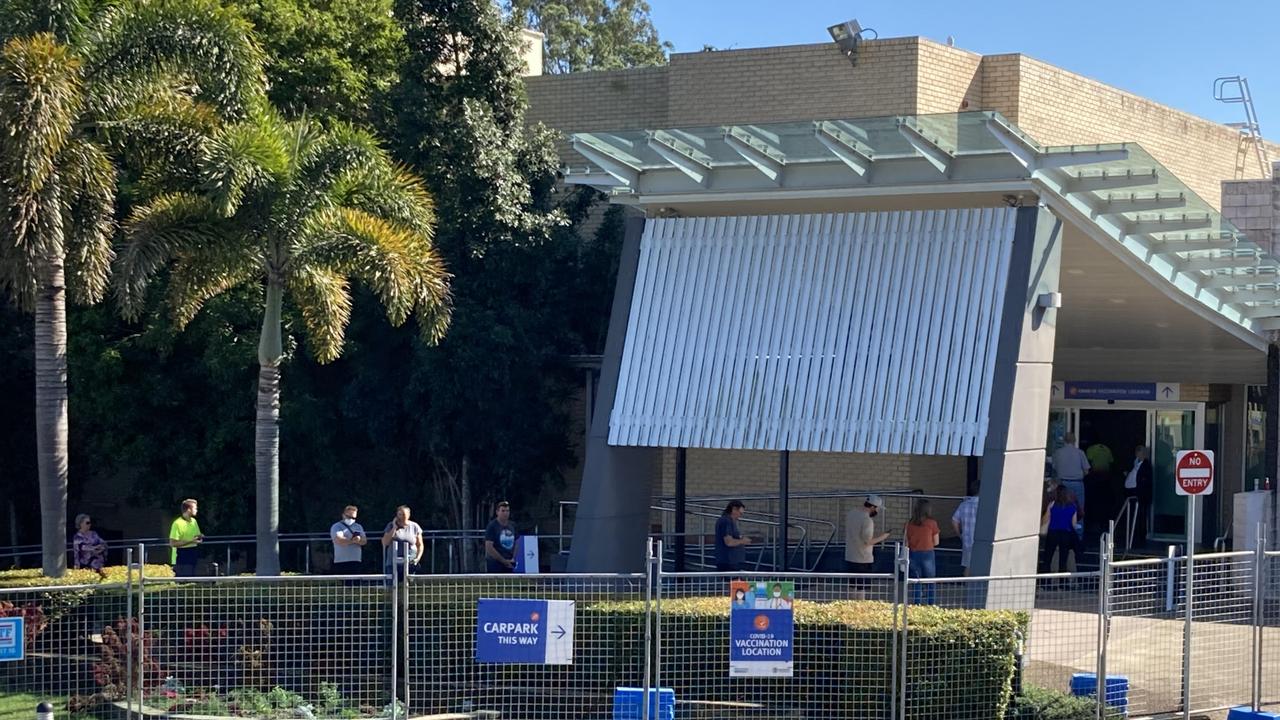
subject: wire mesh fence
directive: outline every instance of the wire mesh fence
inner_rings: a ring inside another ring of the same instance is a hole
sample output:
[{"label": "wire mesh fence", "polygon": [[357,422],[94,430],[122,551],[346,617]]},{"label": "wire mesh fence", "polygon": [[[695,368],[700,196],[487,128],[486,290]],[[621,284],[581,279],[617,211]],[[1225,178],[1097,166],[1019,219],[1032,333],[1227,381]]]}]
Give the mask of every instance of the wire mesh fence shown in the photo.
[{"label": "wire mesh fence", "polygon": [[[23,661],[0,663],[0,685],[6,692],[52,702],[59,712],[75,712],[124,700],[129,684],[126,642],[129,636],[130,596],[126,584],[112,584],[0,589],[0,618],[22,617],[22,637],[11,640],[22,643]],[[31,702],[26,716],[33,714],[35,702]]]},{"label": "wire mesh fence", "polygon": [[[870,718],[889,716],[894,690],[896,595],[898,591],[893,575],[705,573],[661,574],[657,608],[660,648],[654,685],[674,689],[682,718],[776,718],[789,717]],[[794,618],[793,665],[788,676],[730,676],[731,613],[740,611],[747,612],[757,608],[791,609]],[[760,598],[752,603],[747,596]]]},{"label": "wire mesh fence", "polygon": [[1128,702],[1131,715],[1150,715],[1176,711],[1181,708],[1184,624],[1180,615],[1184,603],[1183,584],[1185,565],[1181,558],[1170,558],[1113,562],[1110,567],[1109,591],[1106,599],[1110,617],[1108,648],[1123,648],[1123,652],[1107,652],[1107,674],[1127,678],[1129,691]]},{"label": "wire mesh fence", "polygon": [[1032,686],[1069,693],[1073,674],[1097,670],[1099,618],[1097,572],[1020,577],[911,579],[907,582],[902,674],[905,679],[900,718],[1003,718],[1015,696]]},{"label": "wire mesh fence", "polygon": [[[60,711],[118,709],[135,712],[275,718],[363,718],[435,715],[534,720],[594,720],[612,716],[616,688],[672,688],[683,720],[779,718],[996,718],[1027,691],[1081,695],[1079,681],[1098,672],[1125,681],[1122,706],[1133,717],[1181,712],[1184,677],[1190,680],[1191,712],[1202,713],[1253,702],[1272,709],[1280,706],[1280,552],[1197,555],[1189,674],[1184,673],[1185,559],[1176,557],[1106,563],[1103,571],[999,578],[904,578],[899,574],[737,573],[670,573],[659,570],[627,575],[419,575],[396,583],[384,576],[156,579],[77,586],[0,589],[0,615],[25,618],[24,661],[0,664],[0,692],[53,700]],[[493,660],[480,652],[481,603],[498,600],[572,604],[568,661]],[[769,676],[736,675],[730,646],[739,636],[731,628],[736,607],[788,609],[794,625],[793,658],[785,673]],[[734,590],[746,588],[762,604],[744,605]]]},{"label": "wire mesh fence", "polygon": [[1233,707],[1252,697],[1254,679],[1252,649],[1254,630],[1254,586],[1255,556],[1252,551],[1195,556],[1194,562],[1194,580],[1192,611],[1191,644],[1190,704],[1193,711],[1205,712]]},{"label": "wire mesh fence", "polygon": [[1255,674],[1260,684],[1259,692],[1261,705],[1270,709],[1280,708],[1280,552],[1267,552],[1263,559],[1263,569],[1260,579],[1261,584],[1259,602],[1259,666]]},{"label": "wire mesh fence", "polygon": [[264,717],[282,716],[328,718],[377,715],[390,702],[390,654],[388,646],[393,618],[382,576],[286,577],[268,578],[246,577],[145,580],[137,619],[141,651],[136,659],[141,705],[150,710],[176,714]]},{"label": "wire mesh fence", "polygon": [[[407,643],[407,664],[399,694],[412,714],[495,713],[494,717],[559,720],[610,717],[615,687],[642,687],[647,641],[645,626],[650,610],[645,574],[625,575],[531,575],[409,576],[407,591]],[[478,607],[486,599],[573,602],[571,628],[552,625],[543,631],[561,639],[566,631],[573,641],[570,663],[545,664],[492,662],[478,654]]]}]

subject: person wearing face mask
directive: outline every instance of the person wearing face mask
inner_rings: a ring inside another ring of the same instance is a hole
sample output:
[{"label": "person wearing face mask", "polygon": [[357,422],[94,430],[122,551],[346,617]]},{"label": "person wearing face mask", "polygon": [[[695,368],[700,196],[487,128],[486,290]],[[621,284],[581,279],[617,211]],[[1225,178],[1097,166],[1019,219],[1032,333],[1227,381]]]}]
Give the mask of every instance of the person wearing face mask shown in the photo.
[{"label": "person wearing face mask", "polygon": [[352,504],[344,508],[342,518],[331,526],[330,535],[333,545],[333,559],[332,572],[336,575],[346,575],[359,574],[361,570],[363,548],[367,542],[367,536],[362,526],[357,522],[358,508]]}]

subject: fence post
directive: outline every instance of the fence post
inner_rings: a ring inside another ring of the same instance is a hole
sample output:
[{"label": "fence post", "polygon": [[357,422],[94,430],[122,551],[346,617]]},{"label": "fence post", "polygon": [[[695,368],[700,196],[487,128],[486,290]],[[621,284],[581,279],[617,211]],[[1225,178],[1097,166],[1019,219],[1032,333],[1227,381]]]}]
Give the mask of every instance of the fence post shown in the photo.
[{"label": "fence post", "polygon": [[1105,533],[1100,539],[1099,558],[1100,556],[1098,594],[1098,649],[1096,674],[1097,718],[1102,720],[1106,717],[1107,699],[1107,649],[1109,640],[1110,618],[1109,612],[1110,572],[1111,556],[1115,547],[1112,533]]},{"label": "fence post", "polygon": [[[654,645],[655,658],[652,667],[653,687],[656,695],[661,696],[662,636],[662,616],[663,574],[662,560],[664,551],[662,539],[655,542],[655,564],[657,581],[654,592],[655,604]],[[649,700],[646,695],[645,707],[649,706]]]},{"label": "fence post", "polygon": [[54,720],[54,710],[52,704],[46,701],[41,701],[36,708],[36,720]]},{"label": "fence post", "polygon": [[132,720],[133,714],[133,656],[132,635],[133,613],[133,548],[126,548],[126,608],[124,634],[124,639],[126,651],[126,663],[125,667],[126,681],[126,720]]},{"label": "fence post", "polygon": [[891,673],[890,720],[896,720],[898,711],[899,671],[900,650],[898,624],[900,610],[900,587],[897,576],[898,567],[902,559],[902,547],[901,543],[895,543],[893,564],[891,570],[893,574],[891,579],[892,593],[893,623],[891,661]]},{"label": "fence post", "polygon": [[[411,570],[413,566],[408,557],[409,544],[403,544],[405,559],[403,575],[400,579],[402,596],[401,601],[401,621],[400,630],[402,646],[400,658],[403,662],[400,673],[406,713],[405,718],[409,717],[411,712],[411,703],[409,669],[411,667],[410,658],[411,651],[410,644],[410,596]],[[414,558],[420,565],[421,557]]]},{"label": "fence post", "polygon": [[1251,709],[1256,712],[1261,709],[1263,654],[1263,607],[1265,598],[1264,587],[1264,580],[1266,572],[1266,559],[1265,550],[1267,539],[1267,529],[1264,521],[1257,524],[1254,554],[1253,620],[1252,637],[1253,642],[1252,653],[1252,688]]},{"label": "fence post", "polygon": [[654,567],[654,551],[652,538],[647,538],[646,543],[644,606],[644,638],[643,649],[644,657],[642,669],[642,691],[644,699],[642,713],[642,720],[650,720],[649,709],[649,699],[652,685],[650,681],[652,669],[652,604],[653,588],[657,581],[657,577]]},{"label": "fence post", "polygon": [[390,712],[391,720],[398,720],[398,696],[399,636],[398,590],[397,571],[401,560],[399,543],[394,543],[392,547],[391,560],[389,564],[387,582],[391,599],[391,646],[390,691],[391,698]]},{"label": "fence post", "polygon": [[138,547],[138,600],[137,623],[137,639],[136,676],[138,689],[138,717],[144,717],[145,689],[145,660],[146,652],[145,617],[145,546],[139,542]]},{"label": "fence post", "polygon": [[902,615],[900,680],[897,684],[900,691],[900,713],[899,717],[905,720],[907,716],[908,658],[908,639],[909,629],[908,616],[910,601],[909,555],[903,552],[899,544],[899,557],[895,565],[895,573],[900,573],[900,577],[895,578],[895,584],[900,584]]}]

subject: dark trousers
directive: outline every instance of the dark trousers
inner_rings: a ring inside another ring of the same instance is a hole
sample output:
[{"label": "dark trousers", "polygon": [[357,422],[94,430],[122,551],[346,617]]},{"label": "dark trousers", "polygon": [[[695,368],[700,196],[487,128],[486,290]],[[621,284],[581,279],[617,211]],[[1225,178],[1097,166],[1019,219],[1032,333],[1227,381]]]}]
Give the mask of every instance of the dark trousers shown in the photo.
[{"label": "dark trousers", "polygon": [[334,562],[332,565],[331,574],[338,575],[356,575],[361,574],[362,565],[361,561],[345,561],[343,562]]},{"label": "dark trousers", "polygon": [[1081,556],[1081,547],[1079,535],[1073,530],[1050,530],[1047,536],[1047,550],[1044,557],[1042,571],[1049,572],[1053,563],[1055,553],[1058,553],[1057,572],[1066,572],[1068,568],[1067,555],[1068,551],[1074,552],[1077,564],[1079,564]]}]

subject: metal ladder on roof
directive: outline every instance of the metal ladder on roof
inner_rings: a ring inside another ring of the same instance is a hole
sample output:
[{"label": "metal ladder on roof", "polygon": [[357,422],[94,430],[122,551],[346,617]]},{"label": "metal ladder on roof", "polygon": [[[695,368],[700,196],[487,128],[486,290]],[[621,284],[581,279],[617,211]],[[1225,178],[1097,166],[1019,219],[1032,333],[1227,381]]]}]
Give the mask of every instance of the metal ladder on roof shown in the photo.
[{"label": "metal ladder on roof", "polygon": [[1247,79],[1241,76],[1223,76],[1215,79],[1213,89],[1215,99],[1223,103],[1243,105],[1246,118],[1244,122],[1226,124],[1238,130],[1240,135],[1236,161],[1235,179],[1244,179],[1251,147],[1258,163],[1262,178],[1271,178],[1271,168],[1264,140],[1262,136]]}]

